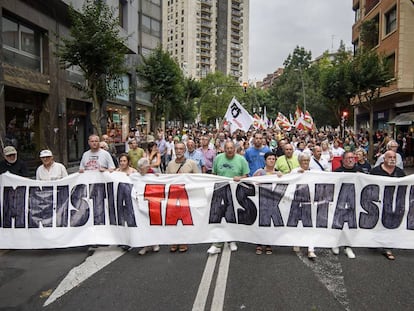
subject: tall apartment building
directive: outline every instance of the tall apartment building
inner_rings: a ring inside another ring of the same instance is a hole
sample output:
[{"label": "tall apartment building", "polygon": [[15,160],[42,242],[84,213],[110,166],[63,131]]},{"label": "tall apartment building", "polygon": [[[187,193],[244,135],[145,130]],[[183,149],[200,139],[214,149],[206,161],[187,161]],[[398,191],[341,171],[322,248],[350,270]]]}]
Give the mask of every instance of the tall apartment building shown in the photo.
[{"label": "tall apartment building", "polygon": [[[20,158],[26,161],[32,171],[40,164],[38,155],[40,150],[47,148],[52,150],[56,159],[68,166],[77,166],[83,152],[88,149],[87,138],[93,129],[90,122],[91,101],[85,98],[83,93],[72,87],[72,83],[86,83],[81,73],[77,68],[62,69],[55,55],[57,36],[68,36],[70,27],[67,7],[72,4],[75,9],[80,10],[85,0],[0,0],[0,7],[0,146],[12,144],[16,146]],[[126,60],[129,70],[119,81],[113,81],[127,92],[107,101],[107,133],[112,135],[121,152],[130,127],[140,127],[145,131],[149,125],[151,101],[150,95],[141,90],[135,72],[135,67],[140,61],[141,57],[161,43],[161,0],[103,0],[112,8],[119,19],[119,31],[121,36],[128,37],[126,44],[129,51]]]},{"label": "tall apartment building", "polygon": [[[389,126],[394,135],[397,131],[408,132],[414,132],[414,113],[409,113],[414,111],[414,3],[410,0],[352,0],[355,17],[355,22],[352,29],[352,38],[355,52],[360,47],[360,27],[363,22],[369,20],[373,20],[377,26],[376,29],[376,40],[374,49],[379,53],[384,54],[388,59],[390,66],[390,71],[395,75],[389,87],[383,88],[381,96],[377,104],[374,108],[374,129],[387,129]],[[369,117],[369,113],[359,106],[355,109],[356,123],[356,128],[367,128]],[[392,128],[396,125],[397,129]]]},{"label": "tall apartment building", "polygon": [[248,81],[249,0],[166,0],[163,9],[163,48],[167,51],[177,60],[183,71],[185,76],[201,79],[211,72],[220,71],[234,77],[238,82]]}]

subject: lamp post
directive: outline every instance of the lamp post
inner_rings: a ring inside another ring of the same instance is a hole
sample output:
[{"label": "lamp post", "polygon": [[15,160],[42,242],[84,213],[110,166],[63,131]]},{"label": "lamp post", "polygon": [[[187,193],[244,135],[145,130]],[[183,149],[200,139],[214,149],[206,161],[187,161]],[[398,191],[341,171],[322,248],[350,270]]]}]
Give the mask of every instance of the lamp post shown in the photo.
[{"label": "lamp post", "polygon": [[301,66],[298,66],[298,68],[294,70],[297,71],[299,71],[302,87],[303,104],[304,112],[306,112],[306,103],[305,88],[304,83],[302,70]]}]

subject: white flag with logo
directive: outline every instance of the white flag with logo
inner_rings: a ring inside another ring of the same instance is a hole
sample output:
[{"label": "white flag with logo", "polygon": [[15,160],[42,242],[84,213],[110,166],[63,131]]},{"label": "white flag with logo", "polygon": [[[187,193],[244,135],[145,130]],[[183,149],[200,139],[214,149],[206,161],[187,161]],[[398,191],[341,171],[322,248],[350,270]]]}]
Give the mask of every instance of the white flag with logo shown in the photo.
[{"label": "white flag with logo", "polygon": [[253,118],[252,117],[243,107],[236,99],[234,96],[228,107],[227,111],[225,115],[226,121],[230,123],[230,132],[232,133],[238,129],[240,129],[246,131],[248,130],[253,122]]}]

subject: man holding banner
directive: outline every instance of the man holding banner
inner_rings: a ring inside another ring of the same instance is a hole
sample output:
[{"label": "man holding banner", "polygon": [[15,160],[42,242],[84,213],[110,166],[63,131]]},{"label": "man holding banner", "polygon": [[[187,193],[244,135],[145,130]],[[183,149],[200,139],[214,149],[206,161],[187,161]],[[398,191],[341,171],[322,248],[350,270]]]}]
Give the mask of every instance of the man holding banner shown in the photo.
[{"label": "man holding banner", "polygon": [[[402,177],[406,176],[405,172],[395,164],[397,164],[397,156],[396,152],[392,150],[389,150],[384,153],[383,159],[383,163],[373,168],[370,173],[371,175],[375,175],[393,177]],[[394,260],[396,258],[393,254],[391,249],[383,249],[383,253],[386,258],[390,260]]]},{"label": "man holding banner", "polygon": [[[249,173],[249,167],[247,162],[244,157],[236,153],[235,145],[233,141],[228,141],[225,145],[225,152],[218,155],[215,159],[213,163],[213,174],[226,177],[233,178],[234,181],[238,182],[242,179],[247,177]],[[210,254],[216,254],[220,253],[224,243],[213,243],[213,245],[206,251]],[[237,251],[237,246],[236,242],[230,242],[229,245],[231,251]]]},{"label": "man holding banner", "polygon": [[[166,174],[182,174],[195,173],[199,173],[199,169],[197,164],[194,160],[186,159],[185,155],[186,149],[186,145],[182,142],[177,142],[174,147],[175,151],[176,158],[168,163],[166,170]],[[170,246],[170,252],[176,252],[177,250],[182,253],[188,250],[188,244],[183,244],[179,245],[175,244]]]}]

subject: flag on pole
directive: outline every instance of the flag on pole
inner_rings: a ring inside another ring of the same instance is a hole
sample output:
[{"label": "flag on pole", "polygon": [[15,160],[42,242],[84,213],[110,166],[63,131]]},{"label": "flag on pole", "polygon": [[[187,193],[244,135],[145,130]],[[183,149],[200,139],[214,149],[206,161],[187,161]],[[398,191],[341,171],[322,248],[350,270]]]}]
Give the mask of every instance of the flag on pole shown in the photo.
[{"label": "flag on pole", "polygon": [[262,118],[264,129],[267,129],[268,127],[268,120],[267,115],[266,106],[264,106],[264,110],[263,119]]},{"label": "flag on pole", "polygon": [[307,111],[306,110],[304,115],[301,111],[301,116],[297,119],[295,123],[295,127],[300,130],[312,130],[313,128],[313,120],[309,112]]},{"label": "flag on pole", "polygon": [[234,96],[229,105],[226,113],[224,117],[230,124],[230,132],[232,133],[238,129],[240,129],[246,131],[249,129],[253,122],[253,118],[251,116],[236,99]]},{"label": "flag on pole", "polygon": [[277,118],[276,117],[276,122],[279,127],[284,130],[289,131],[291,130],[292,125],[286,116],[279,112]]},{"label": "flag on pole", "polygon": [[261,130],[265,129],[264,121],[263,120],[258,114],[254,114],[253,119],[253,127],[257,130]]},{"label": "flag on pole", "polygon": [[303,113],[299,107],[300,106],[297,106],[294,116],[294,121],[295,125],[297,123],[299,119],[303,118]]}]

